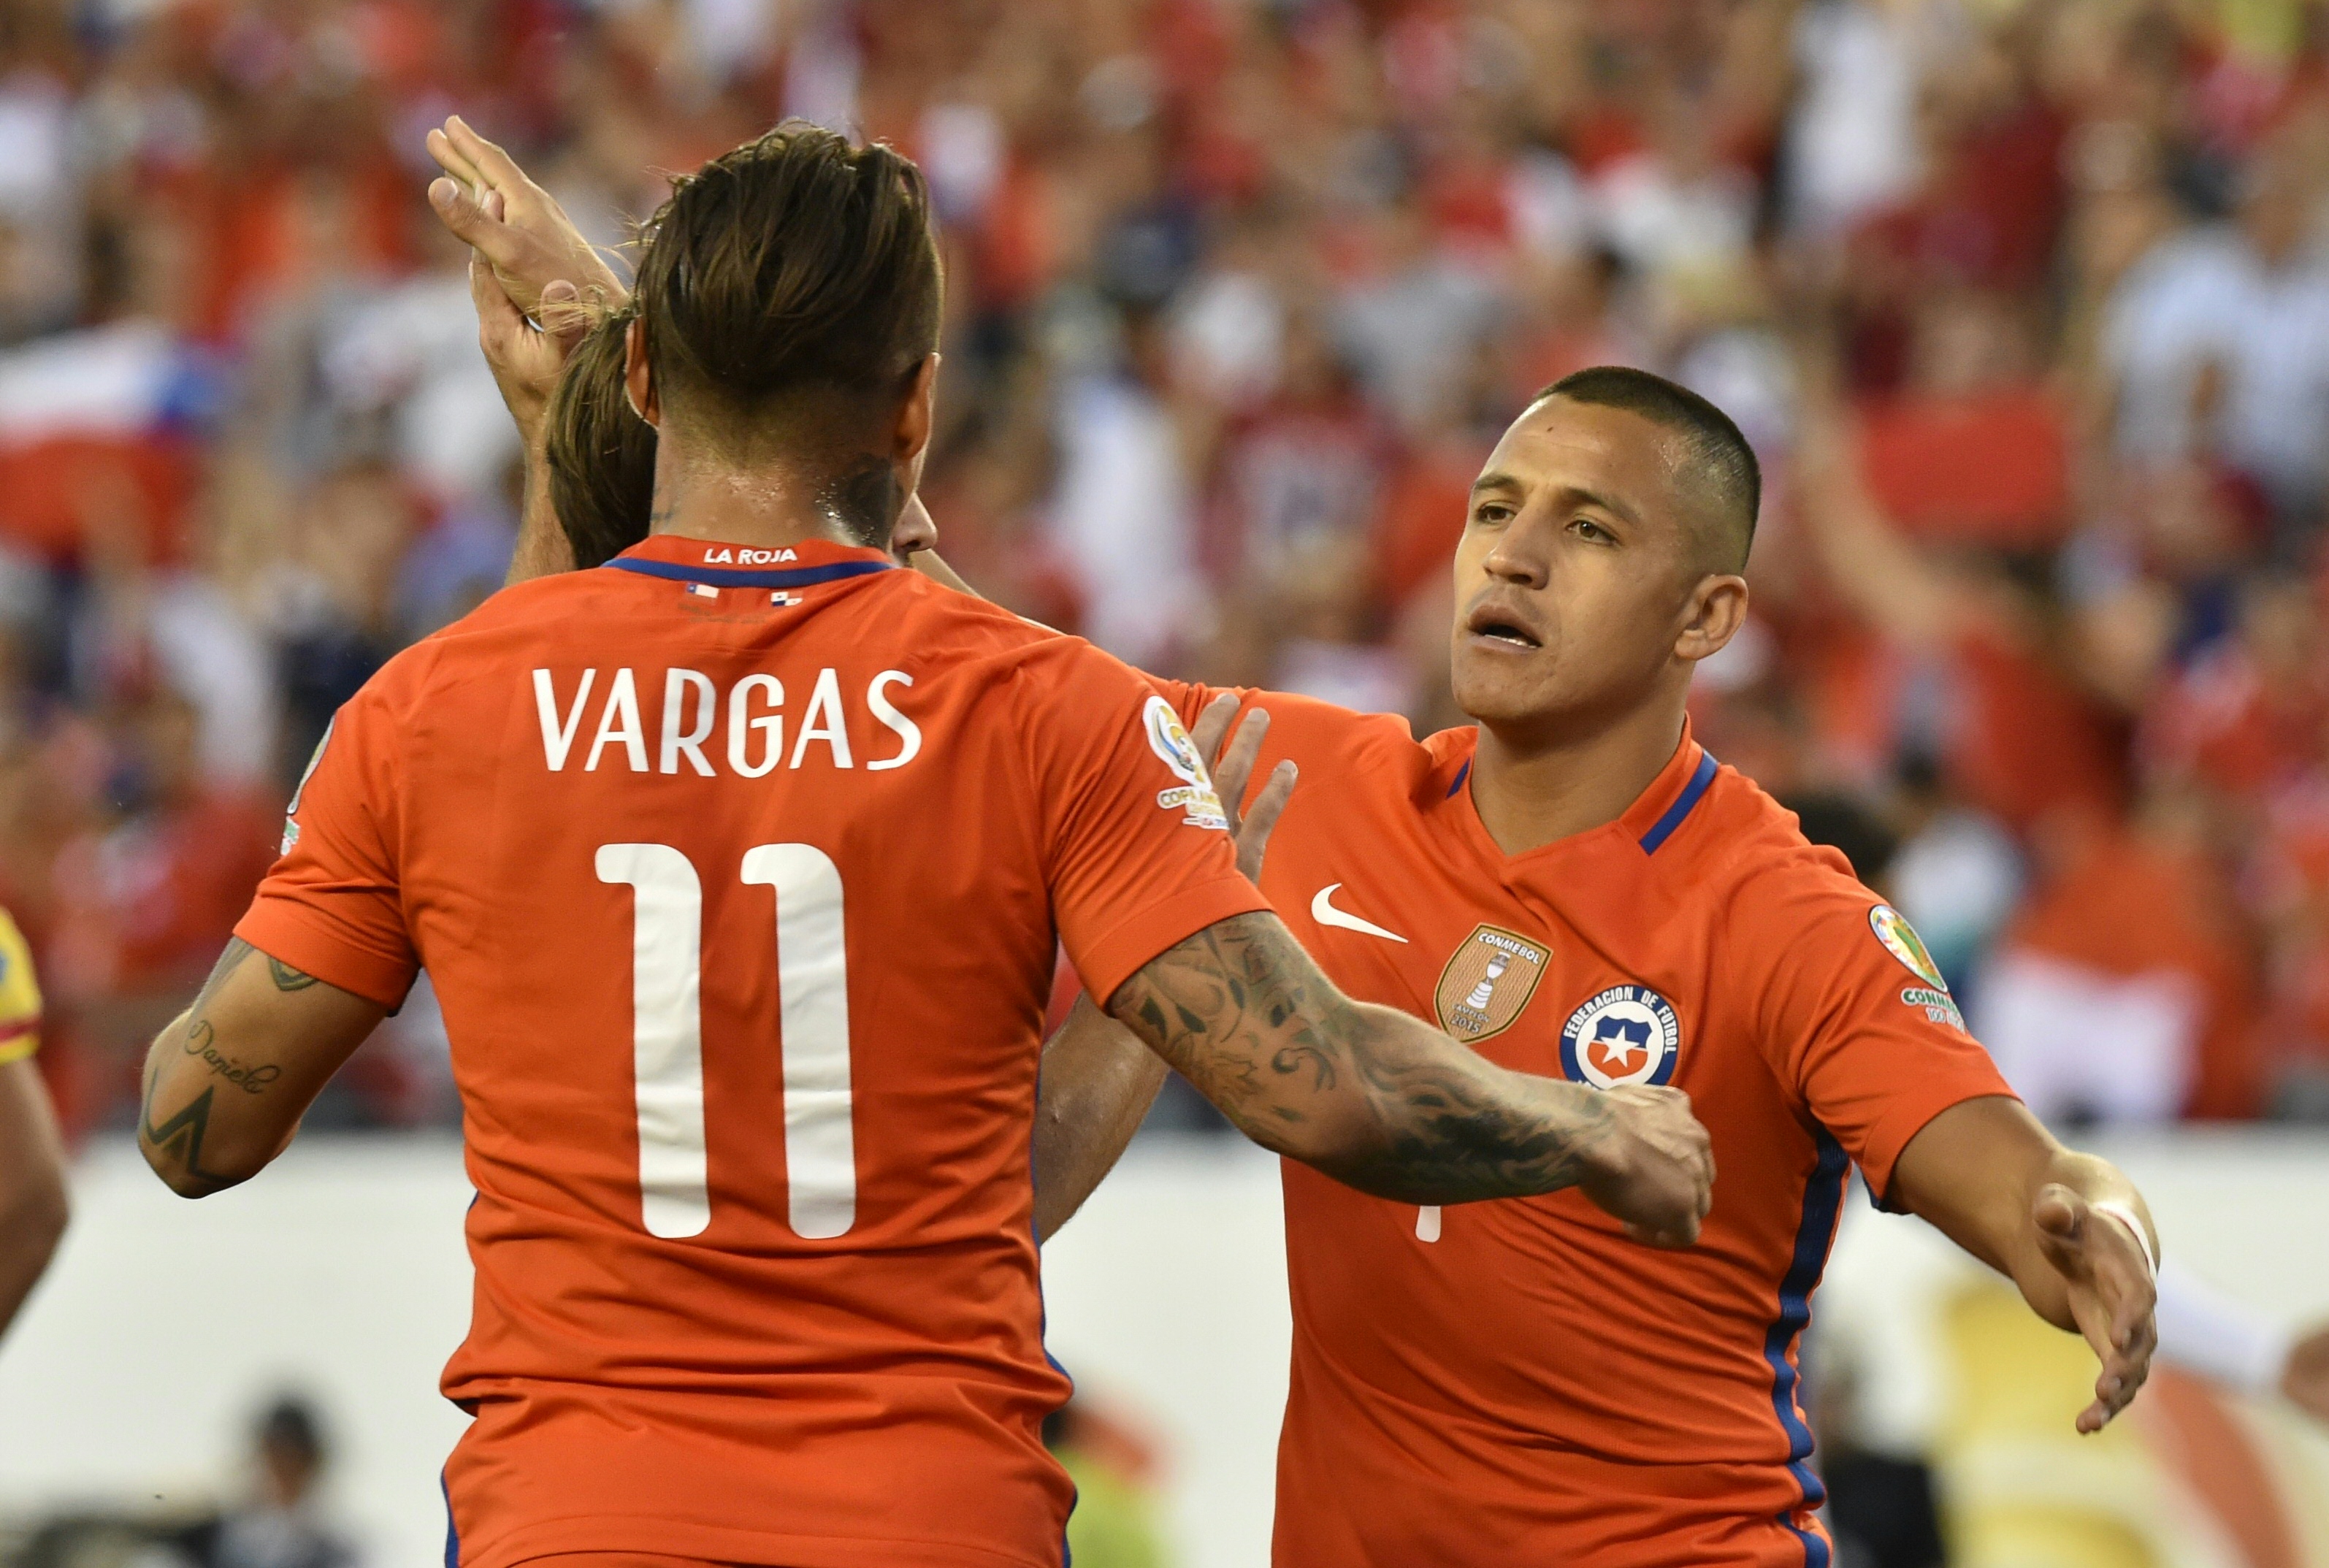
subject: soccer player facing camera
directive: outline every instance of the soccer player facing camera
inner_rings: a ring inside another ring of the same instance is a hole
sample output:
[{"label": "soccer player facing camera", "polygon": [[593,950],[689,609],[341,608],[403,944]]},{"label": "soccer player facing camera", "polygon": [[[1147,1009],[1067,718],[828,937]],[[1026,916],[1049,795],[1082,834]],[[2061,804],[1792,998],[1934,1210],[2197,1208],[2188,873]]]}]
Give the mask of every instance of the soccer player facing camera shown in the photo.
[{"label": "soccer player facing camera", "polygon": [[427,967],[442,1004],[465,1110],[476,1314],[443,1386],[475,1418],[445,1470],[457,1563],[489,1568],[553,1555],[610,1564],[673,1558],[817,1568],[1056,1565],[1071,1488],[1038,1438],[1068,1384],[1043,1354],[1029,1162],[1043,1008],[1061,941],[1095,996],[1268,1146],[1410,1203],[1540,1194],[1582,1183],[1628,1224],[1687,1241],[1707,1205],[1705,1137],[1674,1091],[1623,1100],[1498,1067],[1403,1013],[1350,1002],[1319,975],[1236,864],[1222,807],[1180,718],[1137,675],[1093,648],[896,568],[890,547],[929,430],[940,279],[922,179],[897,155],[788,124],[680,179],[646,247],[623,366],[629,400],[657,427],[651,533],[606,567],[528,581],[396,657],[340,711],[293,803],[282,854],[202,994],[149,1053],[140,1131],[148,1160],[192,1197],[249,1177],[283,1148],[316,1090]]},{"label": "soccer player facing camera", "polygon": [[[2107,1163],[2062,1148],[2013,1097],[1963,1022],[1916,933],[1749,779],[1720,765],[1692,739],[1684,706],[1691,673],[1741,625],[1760,481],[1754,456],[1728,418],[1692,392],[1641,372],[1604,367],[1567,378],[1520,412],[1477,479],[1456,551],[1455,696],[1478,726],[1414,741],[1403,722],[1294,697],[1157,683],[1185,719],[1264,705],[1273,720],[1252,778],[1291,758],[1304,780],[1277,824],[1261,885],[1322,965],[1349,992],[1435,1022],[1495,1062],[1619,1095],[1662,1084],[1687,1088],[1711,1131],[1723,1183],[1696,1248],[1654,1252],[1570,1194],[1445,1208],[1351,1191],[1288,1162],[1284,1190],[1296,1334],[1290,1397],[1281,1446],[1275,1559],[1285,1568],[1485,1568],[1519,1562],[1824,1568],[1829,1558],[1796,1354],[1854,1164],[1881,1203],[1919,1214],[2016,1282],[2034,1312],[2088,1338],[2102,1364],[2080,1430],[2098,1430],[2135,1397],[2151,1358],[2156,1240],[2139,1194]],[[1038,1146],[1039,1222],[1055,1228],[1112,1164],[1162,1075],[1128,1031],[1083,1005],[1046,1055],[1047,1138]],[[523,288],[595,267],[511,168],[489,182],[520,203],[507,219],[446,192],[439,212]],[[627,532],[595,502],[625,494],[619,478],[560,477],[605,534]],[[489,313],[486,343],[508,387],[523,338],[495,336]],[[569,420],[608,392],[570,379],[557,391]],[[608,461],[608,448],[568,439],[562,459]]]}]

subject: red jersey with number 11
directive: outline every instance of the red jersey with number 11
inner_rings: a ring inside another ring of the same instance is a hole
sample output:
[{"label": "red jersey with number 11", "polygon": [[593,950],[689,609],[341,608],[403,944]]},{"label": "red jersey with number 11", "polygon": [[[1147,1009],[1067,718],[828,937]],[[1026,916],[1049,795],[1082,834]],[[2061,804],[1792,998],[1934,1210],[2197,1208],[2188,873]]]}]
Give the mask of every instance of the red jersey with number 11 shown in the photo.
[{"label": "red jersey with number 11", "polygon": [[859,551],[822,543],[767,552],[658,536],[603,568],[522,584],[391,662],[340,713],[294,804],[283,855],[237,930],[256,947],[342,988],[393,1006],[424,965],[441,1001],[464,1104],[476,1287],[472,1331],[445,1373],[445,1392],[476,1416],[446,1470],[460,1564],[491,1568],[561,1552],[646,1552],[797,1568],[1054,1568],[1071,1491],[1037,1431],[1068,1387],[1042,1353],[1029,1155],[1042,1021],[1057,940],[1103,997],[1158,953],[1212,922],[1267,906],[1237,873],[1217,800],[1173,709],[1116,660]]}]

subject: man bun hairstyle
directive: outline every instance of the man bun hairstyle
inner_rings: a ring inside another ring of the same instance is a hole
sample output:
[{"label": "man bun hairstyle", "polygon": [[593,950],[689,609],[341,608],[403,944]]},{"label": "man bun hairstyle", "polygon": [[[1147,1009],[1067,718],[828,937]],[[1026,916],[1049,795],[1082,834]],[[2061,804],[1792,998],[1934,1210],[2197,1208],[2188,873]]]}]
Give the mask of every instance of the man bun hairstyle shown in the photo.
[{"label": "man bun hairstyle", "polygon": [[882,144],[861,146],[813,123],[791,120],[674,180],[672,194],[645,227],[635,292],[659,400],[710,419],[715,441],[724,434],[750,447],[763,434],[798,439],[802,420],[835,411],[834,402],[901,393],[915,368],[936,348],[941,307],[940,271],[926,181],[914,163]]},{"label": "man bun hairstyle", "polygon": [[1683,386],[1650,373],[1628,367],[1604,365],[1577,371],[1542,390],[1531,402],[1532,407],[1555,397],[1583,404],[1621,409],[1639,415],[1683,438],[1694,478],[1721,514],[1729,533],[1735,533],[1735,551],[1725,551],[1721,571],[1744,571],[1759,513],[1761,476],[1755,452],[1735,423],[1714,404]]},{"label": "man bun hairstyle", "polygon": [[549,401],[545,424],[545,458],[551,502],[578,568],[597,567],[646,537],[652,510],[656,432],[630,405],[625,381],[626,335],[634,313],[627,307],[605,316],[585,335],[568,359]]}]

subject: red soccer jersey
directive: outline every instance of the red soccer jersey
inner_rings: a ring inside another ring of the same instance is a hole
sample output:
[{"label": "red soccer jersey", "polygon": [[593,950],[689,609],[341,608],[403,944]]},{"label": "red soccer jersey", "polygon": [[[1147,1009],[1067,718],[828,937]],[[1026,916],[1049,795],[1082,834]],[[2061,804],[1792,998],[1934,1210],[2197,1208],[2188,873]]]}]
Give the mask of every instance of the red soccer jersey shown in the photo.
[{"label": "red soccer jersey", "polygon": [[[1504,855],[1479,821],[1466,788],[1476,732],[1448,731],[1417,744],[1403,722],[1268,693],[1273,725],[1255,778],[1292,756],[1302,779],[1270,844],[1263,884],[1306,947],[1350,995],[1430,1019],[1504,1066],[1597,1084],[1668,1083],[1686,1091],[1711,1136],[1718,1173],[1712,1212],[1694,1249],[1664,1252],[1634,1242],[1578,1193],[1423,1210],[1364,1195],[1289,1161],[1283,1167],[1295,1351],[1280,1458],[1275,1557],[1281,1568],[1489,1568],[1489,1564],[1575,1563],[1599,1568],[1822,1568],[1827,1560],[1796,1356],[1854,1161],[1881,1194],[1901,1148],[1940,1110],[2008,1089],[1971,1038],[1914,933],[1760,789],[1684,738],[1673,761],[1618,821],[1517,856]],[[1215,693],[1167,686],[1190,715]]]},{"label": "red soccer jersey", "polygon": [[445,1393],[476,1416],[446,1470],[461,1564],[492,1568],[552,1553],[640,1551],[797,1568],[976,1568],[1058,1563],[1071,1488],[1038,1439],[1068,1384],[1043,1353],[1029,1167],[1040,1033],[1058,940],[1097,996],[1195,930],[1265,905],[1237,872],[1212,790],[1170,706],[1117,661],[854,549],[808,543],[773,553],[656,537],[604,568],[525,583],[396,658],[343,709],[294,805],[284,853],[238,931],[259,949],[345,989],[392,1006],[424,965],[441,1000],[464,1103],[476,1282],[472,1331],[445,1372]]}]

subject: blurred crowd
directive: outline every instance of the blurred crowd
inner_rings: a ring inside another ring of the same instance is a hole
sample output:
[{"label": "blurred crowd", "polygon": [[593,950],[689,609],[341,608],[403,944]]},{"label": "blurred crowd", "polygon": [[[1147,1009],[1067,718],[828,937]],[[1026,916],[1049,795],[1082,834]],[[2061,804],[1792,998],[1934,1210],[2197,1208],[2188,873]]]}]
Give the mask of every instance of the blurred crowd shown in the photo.
[{"label": "blurred crowd", "polygon": [[[512,534],[518,453],[475,345],[462,260],[425,205],[424,129],[455,109],[512,150],[609,247],[660,200],[660,180],[792,113],[889,139],[923,162],[945,225],[950,324],[928,496],[948,559],[987,593],[1161,672],[1309,693],[1446,726],[1447,562],[1479,459],[1534,389],[1588,364],[1636,364],[1692,384],[1736,417],[1767,466],[1750,626],[1699,680],[1699,736],[1823,826],[1917,922],[2018,1085],[2059,1119],[2329,1115],[2329,653],[2321,614],[2329,436],[2329,5],[2317,0],[5,0],[0,36],[0,898],[33,937],[53,1001],[46,1064],[74,1128],[126,1119],[137,1048],[199,980],[276,846],[278,812],[335,706],[395,649],[457,617],[499,582]],[[423,994],[361,1055],[318,1118],[391,1126],[448,1116],[441,1031]]]}]

